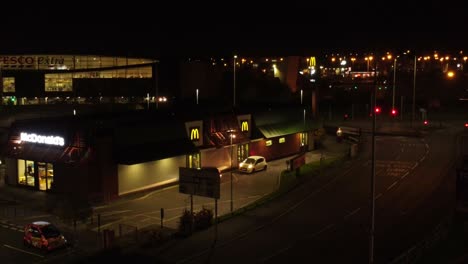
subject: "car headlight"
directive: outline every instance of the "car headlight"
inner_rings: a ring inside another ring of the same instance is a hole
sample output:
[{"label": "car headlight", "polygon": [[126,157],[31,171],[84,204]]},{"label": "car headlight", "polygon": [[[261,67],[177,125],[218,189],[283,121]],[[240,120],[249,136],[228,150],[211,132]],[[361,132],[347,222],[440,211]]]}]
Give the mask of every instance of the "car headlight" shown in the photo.
[{"label": "car headlight", "polygon": [[249,169],[253,168],[253,165],[250,164],[248,167]]},{"label": "car headlight", "polygon": [[238,165],[241,167],[245,164],[242,162]]}]

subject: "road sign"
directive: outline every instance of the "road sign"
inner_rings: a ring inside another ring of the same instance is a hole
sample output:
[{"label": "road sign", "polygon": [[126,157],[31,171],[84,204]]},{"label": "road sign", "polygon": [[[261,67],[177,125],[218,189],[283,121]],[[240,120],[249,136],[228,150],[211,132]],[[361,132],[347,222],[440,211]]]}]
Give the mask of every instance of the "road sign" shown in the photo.
[{"label": "road sign", "polygon": [[215,167],[208,167],[197,169],[193,168],[189,168],[179,167],[179,192],[182,193],[201,196],[214,198],[219,200],[220,196],[220,175],[219,170]]}]

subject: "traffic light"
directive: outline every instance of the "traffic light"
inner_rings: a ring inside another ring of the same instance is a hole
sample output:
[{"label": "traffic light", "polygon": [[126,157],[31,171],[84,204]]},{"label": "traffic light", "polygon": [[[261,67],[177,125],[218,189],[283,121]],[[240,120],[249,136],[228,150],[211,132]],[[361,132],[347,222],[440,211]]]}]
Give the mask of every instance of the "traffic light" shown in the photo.
[{"label": "traffic light", "polygon": [[381,108],[379,107],[375,107],[375,112],[376,114],[380,114],[381,112]]},{"label": "traffic light", "polygon": [[423,124],[424,122],[424,125],[428,125],[428,120],[424,120]]},{"label": "traffic light", "polygon": [[397,114],[397,111],[394,107],[391,111],[391,115],[394,116],[398,115]]}]

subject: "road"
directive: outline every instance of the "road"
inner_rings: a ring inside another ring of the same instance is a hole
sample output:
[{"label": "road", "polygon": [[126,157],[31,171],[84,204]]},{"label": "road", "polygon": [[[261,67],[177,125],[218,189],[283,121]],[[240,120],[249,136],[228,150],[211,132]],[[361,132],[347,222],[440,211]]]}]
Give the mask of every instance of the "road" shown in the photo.
[{"label": "road", "polygon": [[[342,170],[330,171],[316,179],[306,182],[298,188],[271,204],[244,215],[243,219],[233,220],[219,227],[219,234],[209,247],[196,246],[204,236],[200,235],[183,241],[158,253],[157,259],[169,263],[251,263],[270,263],[299,262],[336,263],[352,262],[359,263],[369,262],[369,235],[368,231],[370,215],[369,202],[371,167],[369,144],[367,143],[360,160]],[[379,136],[376,140],[376,176],[375,263],[387,263],[409,247],[417,242],[451,210],[454,202],[454,182],[451,170],[454,160],[458,128],[446,128],[429,132],[424,138],[409,137]],[[255,225],[243,230],[240,227],[242,220],[255,218]],[[226,229],[239,229],[234,235],[222,229]]]}]

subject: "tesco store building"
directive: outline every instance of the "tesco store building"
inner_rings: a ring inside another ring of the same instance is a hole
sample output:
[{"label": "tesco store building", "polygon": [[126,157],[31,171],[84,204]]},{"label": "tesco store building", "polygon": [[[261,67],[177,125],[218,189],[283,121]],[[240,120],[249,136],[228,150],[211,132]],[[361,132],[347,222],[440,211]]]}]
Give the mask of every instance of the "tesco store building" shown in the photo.
[{"label": "tesco store building", "polygon": [[115,102],[119,100],[130,100],[133,96],[135,100],[145,100],[146,96],[154,95],[155,78],[155,65],[157,61],[152,59],[90,55],[42,55],[0,55],[0,91],[4,104],[40,104],[61,103],[73,100],[80,103],[92,102],[96,103]]}]

